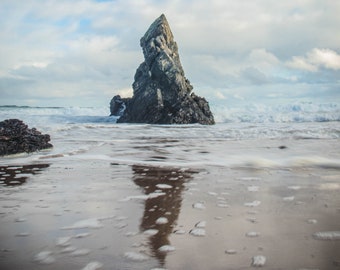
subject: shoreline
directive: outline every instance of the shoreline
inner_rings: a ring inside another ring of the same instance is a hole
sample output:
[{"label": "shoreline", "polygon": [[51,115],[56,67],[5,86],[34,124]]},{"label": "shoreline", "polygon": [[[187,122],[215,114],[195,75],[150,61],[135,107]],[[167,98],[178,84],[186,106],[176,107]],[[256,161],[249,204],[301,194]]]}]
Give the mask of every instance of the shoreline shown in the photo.
[{"label": "shoreline", "polygon": [[[102,269],[150,269],[162,267],[169,269],[253,269],[254,260],[261,264],[261,255],[265,257],[264,269],[337,269],[340,259],[340,242],[335,234],[335,238],[315,239],[315,233],[338,232],[340,216],[339,181],[340,173],[338,168],[304,167],[246,167],[208,166],[204,168],[186,166],[176,167],[154,164],[134,165],[113,163],[104,159],[92,159],[87,156],[91,153],[80,153],[76,156],[39,160],[50,165],[37,170],[37,174],[24,173],[28,178],[24,185],[7,188],[1,187],[0,216],[2,226],[1,231],[0,264],[3,269],[57,269],[71,268],[81,269],[92,262],[100,263]],[[19,176],[22,169],[13,167]],[[105,154],[105,146],[100,146],[101,153]],[[89,152],[98,154],[97,147]]]}]

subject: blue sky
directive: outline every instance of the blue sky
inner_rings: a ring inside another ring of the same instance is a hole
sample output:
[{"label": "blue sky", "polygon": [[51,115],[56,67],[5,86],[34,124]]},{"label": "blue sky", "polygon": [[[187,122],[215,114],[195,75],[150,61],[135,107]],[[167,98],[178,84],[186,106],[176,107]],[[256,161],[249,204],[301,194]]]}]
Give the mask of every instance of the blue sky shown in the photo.
[{"label": "blue sky", "polygon": [[114,94],[129,96],[132,92],[132,84],[135,71],[144,58],[138,42],[151,23],[163,12],[166,16],[178,45],[181,60],[186,76],[191,82],[196,93],[205,97],[211,104],[232,106],[238,104],[267,103],[271,104],[290,103],[304,101],[340,103],[340,1],[328,0],[289,0],[283,1],[261,0],[162,0],[116,0],[112,1],[76,0],[71,1],[59,0],[30,0],[22,1],[0,0],[0,7],[0,105],[14,104],[36,106],[106,106]]}]

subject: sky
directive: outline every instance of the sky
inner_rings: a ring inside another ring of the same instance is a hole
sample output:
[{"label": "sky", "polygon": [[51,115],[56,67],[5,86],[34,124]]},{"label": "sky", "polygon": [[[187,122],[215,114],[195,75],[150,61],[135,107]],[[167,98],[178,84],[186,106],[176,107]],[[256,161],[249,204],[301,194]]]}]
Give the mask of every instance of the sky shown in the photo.
[{"label": "sky", "polygon": [[22,1],[0,0],[0,105],[51,106],[107,106],[111,98],[117,94],[126,97],[132,95],[132,84],[136,69],[143,60],[143,54],[138,42],[153,21],[163,13],[167,18],[179,48],[179,54],[186,77],[190,80],[196,94],[203,96],[212,104],[230,106],[237,104],[267,103],[272,104],[304,102],[327,103],[340,103],[340,0],[287,0],[283,1],[263,0],[88,0],[28,0]]}]

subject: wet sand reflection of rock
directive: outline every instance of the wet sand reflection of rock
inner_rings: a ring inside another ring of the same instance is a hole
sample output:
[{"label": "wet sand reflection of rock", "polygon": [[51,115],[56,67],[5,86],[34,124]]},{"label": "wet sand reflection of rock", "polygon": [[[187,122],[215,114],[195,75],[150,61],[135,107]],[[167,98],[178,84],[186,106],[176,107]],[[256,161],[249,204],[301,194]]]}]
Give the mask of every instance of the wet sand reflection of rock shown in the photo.
[{"label": "wet sand reflection of rock", "polygon": [[8,166],[0,166],[0,185],[9,186],[17,186],[21,185],[25,183],[29,176],[38,174],[44,169],[48,168],[51,165],[47,164],[32,164],[28,165]]},{"label": "wet sand reflection of rock", "polygon": [[149,243],[152,254],[157,258],[161,265],[164,265],[167,253],[160,248],[164,246],[170,246],[169,236],[172,232],[178,218],[180,212],[182,200],[182,194],[184,187],[184,183],[192,179],[194,173],[198,173],[198,171],[173,168],[156,167],[140,166],[134,165],[133,168],[134,175],[133,180],[137,185],[143,188],[143,191],[146,195],[160,191],[166,194],[165,195],[147,199],[145,202],[145,207],[144,212],[140,226],[141,231],[156,230],[156,234],[150,236]]}]

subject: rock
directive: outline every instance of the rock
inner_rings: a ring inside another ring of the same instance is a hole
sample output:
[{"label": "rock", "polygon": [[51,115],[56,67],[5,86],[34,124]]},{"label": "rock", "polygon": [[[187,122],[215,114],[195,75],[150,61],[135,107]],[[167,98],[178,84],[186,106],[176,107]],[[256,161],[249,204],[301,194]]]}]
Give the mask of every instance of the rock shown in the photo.
[{"label": "rock", "polygon": [[27,125],[20,120],[16,119],[9,119],[0,122],[0,156],[20,153],[27,152],[27,153],[53,147],[49,142],[51,137],[47,134],[42,134],[34,128],[29,129]]},{"label": "rock", "polygon": [[121,98],[120,95],[115,95],[110,102],[110,116],[122,116],[124,112],[126,107],[124,99]]},{"label": "rock", "polygon": [[[208,124],[214,124],[214,117],[210,110],[208,102],[203,98],[196,95],[192,92],[193,88],[188,80],[185,76],[180,60],[178,52],[178,48],[165,16],[163,14],[154,21],[140,41],[145,60],[137,69],[134,79],[133,88],[133,97],[122,101],[126,107],[117,123],[140,123],[163,124],[189,124],[193,123]],[[119,96],[115,96],[111,102],[113,104],[111,114],[119,112],[122,107]]]}]

